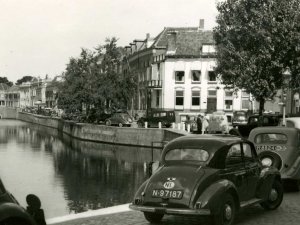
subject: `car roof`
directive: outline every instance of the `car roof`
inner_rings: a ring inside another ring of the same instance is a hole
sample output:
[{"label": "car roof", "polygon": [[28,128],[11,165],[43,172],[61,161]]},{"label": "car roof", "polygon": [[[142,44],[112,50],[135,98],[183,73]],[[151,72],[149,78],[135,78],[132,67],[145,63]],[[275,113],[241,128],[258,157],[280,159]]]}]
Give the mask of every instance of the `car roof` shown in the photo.
[{"label": "car roof", "polygon": [[268,133],[272,132],[273,133],[284,133],[289,134],[294,133],[299,131],[299,129],[297,128],[292,127],[276,126],[267,126],[263,127],[258,127],[253,129],[250,133],[249,137],[255,135],[259,133]]},{"label": "car roof", "polygon": [[214,149],[216,150],[224,146],[243,141],[245,141],[246,140],[238,136],[219,134],[205,134],[203,135],[189,135],[177,138],[173,140],[166,145],[166,150],[170,149],[177,148],[180,146],[200,146],[204,144],[207,145],[214,145],[215,147]]}]

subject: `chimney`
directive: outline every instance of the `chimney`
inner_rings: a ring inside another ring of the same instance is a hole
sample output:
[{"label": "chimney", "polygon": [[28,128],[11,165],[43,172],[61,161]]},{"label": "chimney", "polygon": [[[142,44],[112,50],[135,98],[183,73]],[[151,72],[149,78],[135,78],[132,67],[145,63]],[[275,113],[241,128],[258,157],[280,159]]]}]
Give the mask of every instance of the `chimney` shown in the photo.
[{"label": "chimney", "polygon": [[200,19],[199,24],[199,30],[204,30],[204,19]]},{"label": "chimney", "polygon": [[175,54],[176,48],[176,47],[177,31],[169,31],[167,34],[167,54]]}]

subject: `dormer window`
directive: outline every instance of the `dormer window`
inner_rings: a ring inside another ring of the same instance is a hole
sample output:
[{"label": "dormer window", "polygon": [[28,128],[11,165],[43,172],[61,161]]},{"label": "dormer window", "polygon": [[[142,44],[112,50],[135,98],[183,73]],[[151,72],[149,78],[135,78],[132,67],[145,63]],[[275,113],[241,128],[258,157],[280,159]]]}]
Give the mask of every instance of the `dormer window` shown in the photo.
[{"label": "dormer window", "polygon": [[214,54],[216,51],[215,46],[212,44],[203,44],[202,49],[202,53],[205,54]]},{"label": "dormer window", "polygon": [[191,73],[192,78],[192,82],[195,83],[202,81],[201,80],[201,71],[199,70],[193,70],[191,71],[192,75]]}]

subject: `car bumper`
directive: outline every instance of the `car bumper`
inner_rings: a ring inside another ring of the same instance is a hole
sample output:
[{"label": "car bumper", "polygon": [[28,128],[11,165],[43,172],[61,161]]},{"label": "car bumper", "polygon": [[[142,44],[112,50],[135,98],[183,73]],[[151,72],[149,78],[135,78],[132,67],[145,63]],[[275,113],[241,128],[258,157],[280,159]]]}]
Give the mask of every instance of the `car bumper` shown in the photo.
[{"label": "car bumper", "polygon": [[131,204],[129,206],[130,209],[145,212],[149,212],[166,214],[179,215],[201,215],[206,216],[211,215],[211,214],[210,210],[206,209],[187,209],[171,208],[159,207],[143,206],[139,206]]}]

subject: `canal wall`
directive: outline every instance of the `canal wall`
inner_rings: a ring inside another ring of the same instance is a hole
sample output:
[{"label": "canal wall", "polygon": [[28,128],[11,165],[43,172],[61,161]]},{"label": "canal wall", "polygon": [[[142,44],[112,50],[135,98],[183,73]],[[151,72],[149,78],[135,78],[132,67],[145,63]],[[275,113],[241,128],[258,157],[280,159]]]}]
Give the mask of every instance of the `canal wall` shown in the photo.
[{"label": "canal wall", "polygon": [[15,108],[11,108],[3,106],[0,106],[0,119],[16,119],[17,117],[17,110]]},{"label": "canal wall", "polygon": [[108,126],[83,123],[76,123],[73,121],[66,121],[59,118],[52,118],[45,116],[32,114],[23,112],[19,112],[17,116],[18,119],[24,121],[41,125],[58,129],[58,131],[70,135],[70,136],[81,140],[114,144],[128,145],[139,146],[151,147],[153,145],[157,147],[162,146],[158,143],[162,142],[169,141],[177,137],[183,136],[188,134],[188,132],[170,129],[147,128],[119,127]]}]

